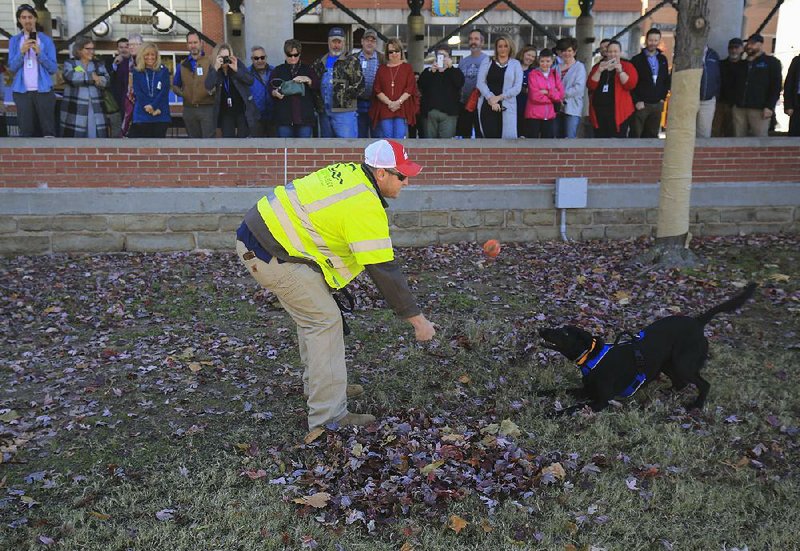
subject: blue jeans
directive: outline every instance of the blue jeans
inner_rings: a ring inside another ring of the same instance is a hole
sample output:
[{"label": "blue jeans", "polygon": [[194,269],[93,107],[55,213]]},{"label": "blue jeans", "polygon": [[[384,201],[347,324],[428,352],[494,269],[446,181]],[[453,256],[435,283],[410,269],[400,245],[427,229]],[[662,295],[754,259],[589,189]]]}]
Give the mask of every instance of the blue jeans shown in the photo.
[{"label": "blue jeans", "polygon": [[308,125],[295,125],[293,126],[277,126],[277,137],[282,138],[312,138],[312,127]]},{"label": "blue jeans", "polygon": [[358,112],[358,138],[381,138],[382,137],[380,126],[373,128],[371,120],[368,113]]},{"label": "blue jeans", "polygon": [[397,117],[396,118],[384,119],[380,120],[379,127],[383,137],[391,139],[402,139],[407,136],[408,126],[404,117]]},{"label": "blue jeans", "polygon": [[573,139],[577,137],[577,130],[581,120],[581,116],[568,115],[560,112],[557,117],[557,138],[568,138]]},{"label": "blue jeans", "polygon": [[332,137],[341,138],[358,138],[358,123],[356,111],[340,112],[327,111],[320,116],[320,136],[324,138]]}]

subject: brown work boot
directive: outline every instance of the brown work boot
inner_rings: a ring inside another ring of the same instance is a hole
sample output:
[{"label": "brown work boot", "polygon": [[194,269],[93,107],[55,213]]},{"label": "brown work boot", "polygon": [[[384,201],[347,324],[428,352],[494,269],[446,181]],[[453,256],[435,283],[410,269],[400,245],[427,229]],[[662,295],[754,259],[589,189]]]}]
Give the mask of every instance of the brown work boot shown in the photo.
[{"label": "brown work boot", "polygon": [[[365,391],[362,385],[356,384],[348,384],[346,390],[346,398],[354,398],[363,395]],[[304,392],[304,397],[308,399],[308,394]]]},{"label": "brown work boot", "polygon": [[366,426],[376,421],[376,417],[370,414],[361,414],[348,412],[346,415],[337,422],[339,426]]}]

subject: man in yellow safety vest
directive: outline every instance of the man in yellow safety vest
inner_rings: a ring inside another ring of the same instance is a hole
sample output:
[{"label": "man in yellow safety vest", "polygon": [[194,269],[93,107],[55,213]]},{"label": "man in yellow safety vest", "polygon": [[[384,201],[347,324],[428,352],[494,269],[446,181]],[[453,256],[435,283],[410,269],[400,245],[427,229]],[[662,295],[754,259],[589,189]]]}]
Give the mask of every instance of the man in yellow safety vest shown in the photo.
[{"label": "man in yellow safety vest", "polygon": [[303,383],[308,405],[309,430],[334,422],[340,425],[366,425],[376,420],[373,415],[347,412],[347,399],[364,393],[361,385],[348,385],[345,361],[343,319],[330,290],[343,288],[365,269],[394,311],[413,326],[418,342],[433,339],[436,330],[421,312],[394,255],[389,230],[386,198],[396,198],[410,177],[416,176],[423,167],[411,161],[401,143],[381,139],[367,146],[363,163],[336,163],[275,189],[260,200],[247,214],[237,232],[237,254],[250,273],[261,286],[273,292],[296,323],[301,360],[304,366]]}]

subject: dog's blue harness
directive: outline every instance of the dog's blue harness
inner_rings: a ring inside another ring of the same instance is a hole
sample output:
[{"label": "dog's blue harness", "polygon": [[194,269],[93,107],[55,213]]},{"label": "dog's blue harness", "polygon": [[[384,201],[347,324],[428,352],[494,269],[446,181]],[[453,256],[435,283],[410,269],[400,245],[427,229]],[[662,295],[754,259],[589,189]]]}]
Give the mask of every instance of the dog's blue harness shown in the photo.
[{"label": "dog's blue harness", "polygon": [[[644,367],[645,367],[644,357],[638,344],[645,336],[644,331],[640,331],[635,337],[626,332],[619,335],[614,344],[605,344],[601,350],[592,358],[581,364],[580,359],[577,361],[583,377],[588,376],[601,362],[607,353],[615,346],[619,345],[622,337],[628,335],[632,340],[628,343],[623,344],[633,344],[636,361],[639,372],[632,383],[624,390],[619,395],[626,398],[632,396],[647,380]],[[583,354],[582,358],[586,356],[592,349]]]}]

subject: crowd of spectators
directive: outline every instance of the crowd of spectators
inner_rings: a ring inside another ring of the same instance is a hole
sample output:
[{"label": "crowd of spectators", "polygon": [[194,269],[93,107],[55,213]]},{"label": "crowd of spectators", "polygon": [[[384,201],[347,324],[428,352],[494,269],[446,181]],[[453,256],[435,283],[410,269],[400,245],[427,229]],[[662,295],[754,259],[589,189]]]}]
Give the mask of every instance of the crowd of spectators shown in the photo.
[{"label": "crowd of spectators", "polygon": [[[364,31],[359,52],[347,52],[345,30],[335,26],[328,32],[328,51],[309,65],[301,61],[303,45],[293,38],[284,42],[285,63],[270,66],[264,46],[251,47],[249,64],[228,44],[218,44],[210,53],[196,31],[186,35],[187,56],[172,73],[162,62],[158,47],[136,35],[118,40],[116,54],[101,62],[89,37],[77,37],[66,61],[59,68],[52,39],[39,31],[35,8],[23,3],[15,12],[20,32],[9,39],[9,68],[20,136],[119,137],[164,137],[173,121],[169,99],[170,91],[182,98],[182,117],[186,134],[192,138],[299,137],[378,138],[542,138],[611,137],[657,138],[663,128],[671,86],[670,62],[660,49],[661,35],[657,29],[648,30],[643,49],[629,60],[622,58],[622,46],[617,40],[602,40],[598,60],[590,69],[576,59],[577,41],[572,37],[560,38],[552,50],[524,46],[517,54],[515,41],[503,34],[496,37],[488,55],[485,34],[477,28],[468,33],[469,54],[454,62],[451,49],[446,44],[436,48],[426,68],[417,76],[406,59],[403,42],[396,38],[388,39],[381,53],[375,30]],[[709,47],[705,47],[697,122],[697,137],[768,136],[782,90],[785,113],[790,116],[789,135],[800,136],[800,55],[793,59],[784,84],[780,61],[763,51],[763,37],[756,33],[746,40],[731,38],[725,60]],[[63,83],[63,95],[57,104],[54,83]],[[586,112],[592,129],[580,125]]]}]

